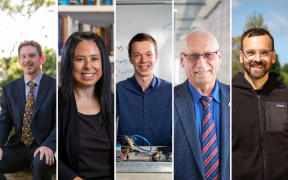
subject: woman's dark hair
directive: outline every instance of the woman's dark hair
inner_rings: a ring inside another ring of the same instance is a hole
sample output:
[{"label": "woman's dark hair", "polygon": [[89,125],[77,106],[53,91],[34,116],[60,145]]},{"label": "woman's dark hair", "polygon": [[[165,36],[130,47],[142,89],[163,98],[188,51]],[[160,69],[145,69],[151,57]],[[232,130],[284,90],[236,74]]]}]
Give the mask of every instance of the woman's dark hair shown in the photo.
[{"label": "woman's dark hair", "polygon": [[84,40],[91,41],[95,42],[99,49],[101,54],[102,64],[102,76],[98,81],[95,86],[95,95],[98,97],[101,108],[102,113],[104,118],[106,122],[113,118],[113,105],[112,100],[113,102],[111,87],[111,70],[109,58],[108,54],[107,49],[103,41],[96,33],[90,32],[75,32],[68,38],[64,46],[62,55],[60,73],[59,84],[60,88],[59,89],[59,93],[61,93],[62,98],[64,102],[69,102],[73,96],[73,89],[75,82],[72,71],[73,63],[73,58],[75,49],[80,42]]}]

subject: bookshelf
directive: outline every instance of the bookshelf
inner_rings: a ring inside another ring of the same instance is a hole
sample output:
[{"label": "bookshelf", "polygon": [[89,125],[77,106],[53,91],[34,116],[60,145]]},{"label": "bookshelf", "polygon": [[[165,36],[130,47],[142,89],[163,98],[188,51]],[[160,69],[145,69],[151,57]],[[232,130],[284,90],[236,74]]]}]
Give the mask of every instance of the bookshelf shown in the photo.
[{"label": "bookshelf", "polygon": [[70,16],[74,19],[76,19],[84,23],[90,24],[94,26],[103,26],[111,24],[113,24],[114,18],[114,9],[113,5],[95,5],[91,6],[83,5],[69,5],[67,6],[59,6],[58,9],[58,14],[61,15],[66,16]]},{"label": "bookshelf", "polygon": [[[96,5],[58,5],[58,21],[62,21],[58,23],[59,32],[60,31],[58,35],[61,42],[58,42],[59,53],[59,60],[61,60],[61,50],[65,41],[69,35],[76,31],[87,31],[87,24],[88,26],[88,32],[90,28],[93,32],[99,32],[99,34],[107,44],[109,52],[109,58],[111,63],[114,63],[114,36],[113,38],[114,30],[114,6],[112,0],[112,5],[101,5],[100,0],[96,0]],[[82,28],[78,28],[78,24],[82,24]],[[63,16],[65,22],[63,24]],[[64,28],[62,26],[66,24]],[[77,27],[75,28],[75,23]],[[105,35],[105,39],[104,37],[103,33]]]}]

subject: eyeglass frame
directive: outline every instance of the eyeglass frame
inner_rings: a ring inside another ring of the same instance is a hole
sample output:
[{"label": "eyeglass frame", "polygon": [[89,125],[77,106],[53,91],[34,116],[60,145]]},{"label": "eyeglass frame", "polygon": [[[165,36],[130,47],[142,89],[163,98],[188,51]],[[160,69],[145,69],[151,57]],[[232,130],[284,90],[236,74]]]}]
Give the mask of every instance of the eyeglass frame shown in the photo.
[{"label": "eyeglass frame", "polygon": [[[252,56],[250,57],[252,58],[247,57],[245,54],[244,50],[242,48],[241,51],[244,57],[249,60],[252,60],[255,56],[257,54],[255,50],[255,54]],[[264,50],[270,53],[272,52],[273,54],[274,50],[274,49],[269,50],[263,49],[260,51],[264,51]],[[266,57],[262,55],[261,57],[261,53],[259,53],[259,57],[263,58],[267,58],[269,56]]]},{"label": "eyeglass frame", "polygon": [[[189,55],[194,55],[192,54],[196,55],[197,54],[198,56],[198,58],[196,59],[191,60],[193,59],[190,60],[191,61],[198,61],[202,55],[203,59],[207,60],[207,57],[206,59],[205,54],[210,53],[214,54],[215,53],[217,55],[220,49],[217,50],[213,52],[198,53],[186,54],[187,53],[182,52],[180,53],[184,55],[184,56],[186,60]],[[189,60],[189,57],[188,59]]]}]

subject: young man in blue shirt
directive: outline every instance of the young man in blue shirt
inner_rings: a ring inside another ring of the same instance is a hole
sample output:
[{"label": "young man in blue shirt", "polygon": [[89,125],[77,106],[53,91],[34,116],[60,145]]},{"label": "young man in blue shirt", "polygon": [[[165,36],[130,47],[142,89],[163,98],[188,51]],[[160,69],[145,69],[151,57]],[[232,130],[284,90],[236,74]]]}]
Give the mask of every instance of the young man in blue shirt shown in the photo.
[{"label": "young man in blue shirt", "polygon": [[[144,33],[138,33],[130,41],[128,50],[130,63],[133,65],[135,71],[134,75],[126,80],[117,83],[116,91],[117,99],[117,116],[119,117],[118,130],[118,135],[141,135],[151,142],[151,145],[158,146],[171,146],[172,126],[172,85],[171,83],[159,78],[154,75],[154,66],[158,59],[157,44],[153,37]],[[145,142],[139,142],[138,145],[145,145]]]}]

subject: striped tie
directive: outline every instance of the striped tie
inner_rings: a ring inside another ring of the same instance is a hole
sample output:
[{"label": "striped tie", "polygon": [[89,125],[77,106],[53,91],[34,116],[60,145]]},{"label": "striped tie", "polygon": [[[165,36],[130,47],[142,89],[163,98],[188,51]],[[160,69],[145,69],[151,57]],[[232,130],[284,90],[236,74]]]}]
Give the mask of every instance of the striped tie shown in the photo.
[{"label": "striped tie", "polygon": [[208,97],[204,96],[201,98],[201,102],[204,106],[204,111],[203,116],[204,118],[201,125],[202,131],[202,138],[201,136],[202,142],[202,148],[203,164],[205,175],[205,179],[210,180],[216,180],[220,179],[219,166],[219,153],[218,144],[217,140],[215,123],[213,119],[212,112],[210,106],[212,102],[212,97]]},{"label": "striped tie", "polygon": [[22,135],[21,140],[28,148],[33,142],[34,138],[32,133],[31,124],[33,109],[34,100],[33,97],[33,89],[37,84],[31,81],[26,84],[29,86],[29,91],[27,100],[25,106],[24,119],[23,117]]}]

